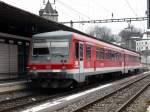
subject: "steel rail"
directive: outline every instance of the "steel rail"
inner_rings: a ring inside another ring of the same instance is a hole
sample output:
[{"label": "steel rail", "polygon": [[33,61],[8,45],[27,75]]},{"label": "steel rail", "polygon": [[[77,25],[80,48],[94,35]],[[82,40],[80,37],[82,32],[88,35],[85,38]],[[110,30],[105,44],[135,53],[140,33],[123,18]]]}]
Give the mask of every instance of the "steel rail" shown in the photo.
[{"label": "steel rail", "polygon": [[[99,99],[95,101],[89,102],[90,103],[83,106],[82,107],[75,110],[73,111],[76,112],[77,112],[83,109],[84,108],[85,108],[91,105],[92,104],[97,103],[95,102],[101,101],[105,99],[118,92],[119,91],[120,91],[126,88],[139,81],[144,79],[149,76],[149,74],[145,76],[130,83],[129,84],[119,88],[116,90],[109,93],[108,93]],[[120,110],[119,112],[121,112]]]},{"label": "steel rail", "polygon": [[[77,88],[70,91],[67,90],[67,91],[60,93],[55,93],[57,94],[52,93],[52,95],[48,95],[46,96],[34,93],[35,94],[30,94],[22,97],[14,98],[9,100],[1,101],[0,103],[0,107],[2,106],[5,102],[8,107],[7,102],[8,104],[10,103],[14,105],[11,106],[7,108],[2,108],[4,109],[0,108],[0,111],[1,112],[7,112],[12,110],[16,110],[19,109],[20,111],[20,108],[34,105],[38,103],[41,103],[48,100],[53,100],[57,98],[66,96],[71,94],[78,93],[80,91],[87,90],[85,89],[94,88],[92,87],[97,86],[97,84],[92,84],[94,85],[84,86],[80,88]],[[18,104],[19,103],[15,104],[14,103],[18,102],[16,101],[19,100],[24,100],[24,101],[22,104],[21,102]],[[28,99],[29,102],[26,103],[26,99]],[[39,97],[44,97],[42,98],[37,98]],[[32,99],[33,97],[33,101]]]},{"label": "steel rail", "polygon": [[150,86],[150,82],[147,84],[142,88],[133,96],[127,101],[119,108],[114,112],[121,112],[128,106],[141,94]]},{"label": "steel rail", "polygon": [[[0,102],[0,107],[5,104],[8,106],[10,106],[5,108],[0,108],[0,112],[8,112],[8,111],[20,109],[20,108],[29,106],[33,105],[37,103],[40,103],[47,100],[52,100],[56,98],[64,96],[69,94],[73,91],[68,91],[70,92],[67,92],[55,94],[52,93],[52,95],[46,95],[48,94],[44,95],[42,93],[42,95],[38,93],[39,94],[33,93],[35,94],[31,94],[21,97],[15,98],[8,100],[7,100]],[[11,104],[13,105],[10,105]]]}]

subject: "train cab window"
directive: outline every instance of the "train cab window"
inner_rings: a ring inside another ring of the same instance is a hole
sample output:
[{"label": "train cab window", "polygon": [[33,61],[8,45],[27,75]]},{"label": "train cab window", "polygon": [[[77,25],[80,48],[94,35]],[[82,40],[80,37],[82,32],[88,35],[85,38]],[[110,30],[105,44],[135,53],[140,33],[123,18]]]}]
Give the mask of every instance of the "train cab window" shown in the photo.
[{"label": "train cab window", "polygon": [[91,46],[89,45],[87,45],[86,50],[86,59],[89,60],[91,59]]},{"label": "train cab window", "polygon": [[75,59],[79,59],[79,43],[77,41],[75,44]]}]

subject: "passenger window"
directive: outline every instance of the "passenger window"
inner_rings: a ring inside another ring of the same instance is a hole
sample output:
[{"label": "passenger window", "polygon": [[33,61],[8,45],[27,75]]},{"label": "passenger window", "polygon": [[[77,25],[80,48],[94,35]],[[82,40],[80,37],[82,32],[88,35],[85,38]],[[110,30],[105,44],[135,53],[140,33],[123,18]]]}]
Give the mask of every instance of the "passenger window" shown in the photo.
[{"label": "passenger window", "polygon": [[86,56],[87,60],[90,60],[91,58],[91,46],[88,45],[86,48]]},{"label": "passenger window", "polygon": [[75,44],[75,59],[79,59],[79,43],[77,41]]},{"label": "passenger window", "polygon": [[96,48],[96,59],[99,60],[100,58],[100,49],[98,48]]},{"label": "passenger window", "polygon": [[101,48],[100,51],[100,59],[104,59],[104,49]]},{"label": "passenger window", "polygon": [[116,61],[115,58],[115,52],[112,51],[111,54],[111,60]]},{"label": "passenger window", "polygon": [[97,60],[102,59],[104,59],[104,49],[102,48],[96,48],[96,58]]},{"label": "passenger window", "polygon": [[105,50],[105,59],[109,59],[109,51],[107,50]]}]

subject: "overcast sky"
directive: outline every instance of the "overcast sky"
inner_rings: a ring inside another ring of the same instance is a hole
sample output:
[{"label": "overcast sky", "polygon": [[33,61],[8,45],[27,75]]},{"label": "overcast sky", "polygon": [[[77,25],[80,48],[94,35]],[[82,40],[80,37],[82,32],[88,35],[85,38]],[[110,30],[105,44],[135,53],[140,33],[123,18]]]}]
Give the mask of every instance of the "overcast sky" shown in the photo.
[{"label": "overcast sky", "polygon": [[[83,20],[107,19],[112,18],[112,12],[113,14],[113,18],[119,18],[138,17],[146,17],[145,12],[147,9],[147,0],[56,0],[56,4],[52,6],[58,11],[59,17],[59,21],[67,21],[74,20],[72,21]],[[25,10],[38,15],[39,10],[44,7],[43,4],[43,0],[0,0],[7,3]],[[93,26],[95,25],[106,26],[111,29],[113,33],[117,33],[122,29],[126,28],[128,26],[127,22],[123,23],[106,23],[100,24],[102,23],[96,24],[80,24],[74,25],[74,27],[80,30],[86,31],[87,29],[87,27]],[[146,30],[147,26],[147,22],[145,21],[141,22],[132,22],[130,23],[136,27],[143,29],[141,30]],[[51,3],[55,1],[51,0],[50,0]],[[47,2],[47,0],[44,1]]]}]

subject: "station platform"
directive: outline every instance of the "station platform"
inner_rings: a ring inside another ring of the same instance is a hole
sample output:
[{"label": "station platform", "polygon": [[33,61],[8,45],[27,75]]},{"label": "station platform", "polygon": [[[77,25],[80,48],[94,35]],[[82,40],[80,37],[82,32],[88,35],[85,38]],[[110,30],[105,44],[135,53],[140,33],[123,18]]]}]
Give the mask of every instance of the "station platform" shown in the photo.
[{"label": "station platform", "polygon": [[22,90],[27,88],[27,82],[28,81],[24,80],[18,79],[20,80],[16,80],[2,81],[0,83],[0,93],[2,93],[12,91]]},{"label": "station platform", "polygon": [[25,76],[20,76],[17,74],[18,75],[13,74],[9,75],[11,74],[0,74],[0,93],[11,91],[21,90],[26,88],[27,80],[26,81]]},{"label": "station platform", "polygon": [[15,74],[0,74],[0,83],[8,82],[20,80],[25,80],[25,75]]}]

